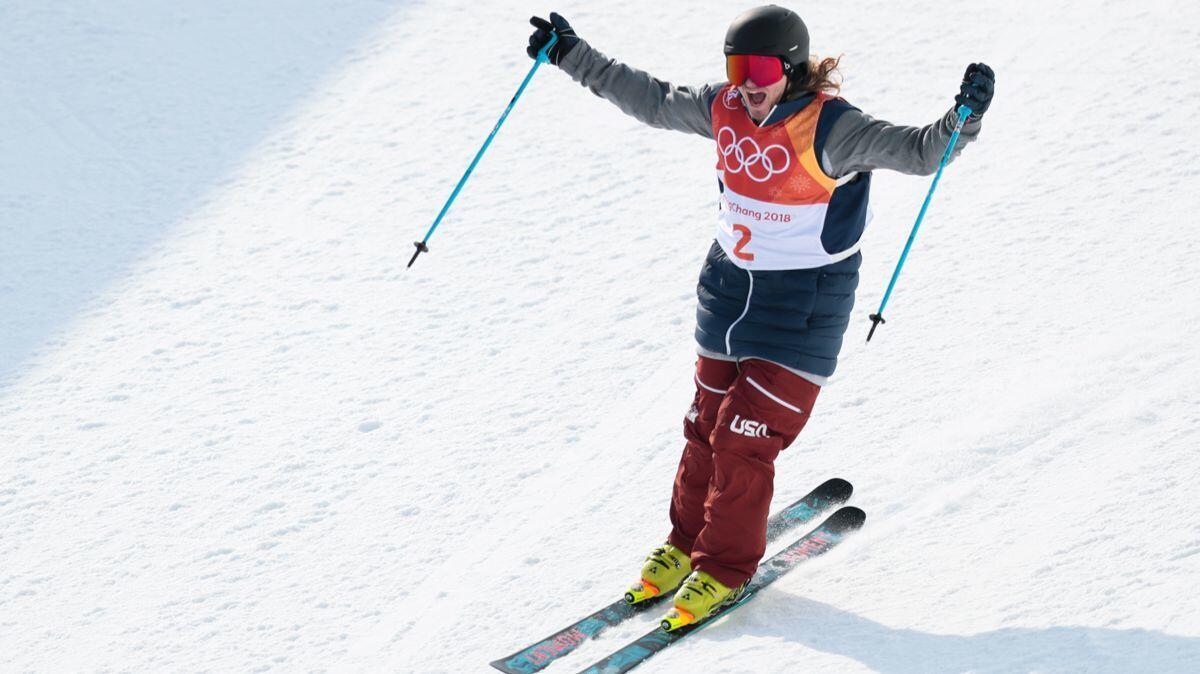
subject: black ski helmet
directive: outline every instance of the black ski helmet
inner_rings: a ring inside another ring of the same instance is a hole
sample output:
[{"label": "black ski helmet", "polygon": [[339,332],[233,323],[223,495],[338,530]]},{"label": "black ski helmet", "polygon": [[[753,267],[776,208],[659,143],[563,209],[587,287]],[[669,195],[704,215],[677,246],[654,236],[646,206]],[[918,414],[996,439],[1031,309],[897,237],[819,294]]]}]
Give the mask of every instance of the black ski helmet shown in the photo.
[{"label": "black ski helmet", "polygon": [[804,72],[809,59],[809,34],[806,26],[799,16],[790,10],[774,5],[767,5],[751,9],[738,16],[729,26],[724,43],[725,55],[742,54],[777,56],[782,59],[786,75],[790,79]]}]

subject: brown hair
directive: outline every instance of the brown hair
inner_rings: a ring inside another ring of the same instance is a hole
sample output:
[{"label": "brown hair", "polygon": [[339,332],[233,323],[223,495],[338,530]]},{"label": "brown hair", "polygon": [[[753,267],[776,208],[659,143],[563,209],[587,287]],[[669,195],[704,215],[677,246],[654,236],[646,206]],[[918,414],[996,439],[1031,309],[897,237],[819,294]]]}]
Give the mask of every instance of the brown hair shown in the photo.
[{"label": "brown hair", "polygon": [[821,58],[815,56],[810,59],[805,70],[795,81],[794,86],[796,91],[800,92],[827,93],[836,96],[840,91],[842,76],[838,68],[842,56]]}]

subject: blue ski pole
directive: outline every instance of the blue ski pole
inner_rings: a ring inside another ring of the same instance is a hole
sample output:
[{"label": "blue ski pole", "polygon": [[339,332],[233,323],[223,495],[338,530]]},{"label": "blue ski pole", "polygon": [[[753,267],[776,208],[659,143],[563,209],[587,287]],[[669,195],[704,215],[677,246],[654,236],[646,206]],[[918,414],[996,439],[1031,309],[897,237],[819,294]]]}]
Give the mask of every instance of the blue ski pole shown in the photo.
[{"label": "blue ski pole", "polygon": [[551,32],[550,38],[546,45],[541,48],[534,63],[481,147],[468,167],[422,240],[414,243],[416,250],[406,267],[410,268],[421,253],[429,251],[428,242],[489,146],[541,64],[549,62],[549,51],[557,42],[559,38],[557,32]]},{"label": "blue ski pole", "polygon": [[962,105],[957,110],[958,118],[944,154],[941,159],[940,164],[897,264],[877,312],[869,315],[872,325],[867,338],[868,343],[879,325],[886,322],[883,317],[883,311],[890,297],[932,198],[941,176],[948,162],[959,137],[962,128],[972,111],[968,106]]}]

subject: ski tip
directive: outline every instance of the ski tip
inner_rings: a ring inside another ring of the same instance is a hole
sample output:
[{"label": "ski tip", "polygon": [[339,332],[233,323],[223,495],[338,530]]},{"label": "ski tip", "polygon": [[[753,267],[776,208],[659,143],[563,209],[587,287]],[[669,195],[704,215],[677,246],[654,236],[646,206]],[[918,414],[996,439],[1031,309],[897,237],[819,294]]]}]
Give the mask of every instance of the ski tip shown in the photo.
[{"label": "ski tip", "polygon": [[835,500],[845,501],[849,499],[853,493],[853,485],[848,481],[841,478],[832,478],[821,484],[818,489],[821,493],[830,495]]},{"label": "ski tip", "polygon": [[834,533],[848,533],[859,529],[864,525],[866,518],[866,512],[856,507],[848,506],[839,509],[827,519],[823,526]]}]

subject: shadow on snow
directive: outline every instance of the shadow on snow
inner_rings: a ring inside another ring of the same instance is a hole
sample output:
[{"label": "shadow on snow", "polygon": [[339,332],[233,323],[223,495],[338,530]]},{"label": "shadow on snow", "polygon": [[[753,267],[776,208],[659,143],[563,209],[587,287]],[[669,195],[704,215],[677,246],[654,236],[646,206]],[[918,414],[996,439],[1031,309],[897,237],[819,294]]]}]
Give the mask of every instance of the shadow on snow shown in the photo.
[{"label": "shadow on snow", "polygon": [[[1170,672],[1200,671],[1200,639],[1141,629],[1117,629],[1071,626],[1040,628],[1007,628],[971,635],[938,634],[890,627],[825,604],[795,596],[787,596],[787,618],[773,625],[766,619],[753,622],[756,636],[774,636],[818,651],[845,656],[884,674],[926,674],[972,672],[1130,672],[1143,671]],[[719,640],[737,638],[743,630],[707,630],[704,637]],[[772,614],[778,613],[778,606],[772,606]]]},{"label": "shadow on snow", "polygon": [[196,5],[117,0],[100,3],[9,3],[0,8],[0,81],[5,83],[5,103],[0,108],[0,343],[0,391],[4,390],[107,286],[123,277],[132,265],[194,208],[332,71],[341,66],[353,46],[397,11],[400,1],[328,3],[315,0],[279,3],[214,0]]}]

